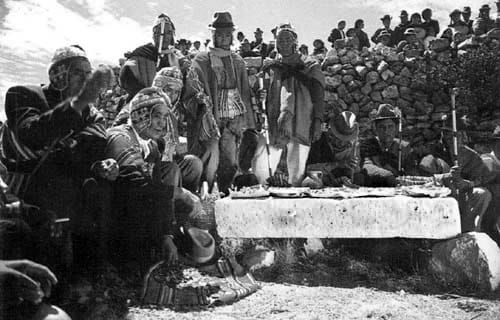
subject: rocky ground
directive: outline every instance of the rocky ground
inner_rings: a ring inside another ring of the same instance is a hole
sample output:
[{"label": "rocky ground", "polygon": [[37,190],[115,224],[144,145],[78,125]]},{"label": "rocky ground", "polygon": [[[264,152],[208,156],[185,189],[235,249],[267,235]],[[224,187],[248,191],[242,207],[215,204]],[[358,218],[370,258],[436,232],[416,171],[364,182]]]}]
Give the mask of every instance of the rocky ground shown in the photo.
[{"label": "rocky ground", "polygon": [[[256,293],[231,305],[186,312],[177,312],[167,309],[154,309],[134,306],[129,309],[129,319],[222,319],[404,319],[500,319],[500,293],[480,293],[477,289],[470,286],[445,283],[430,276],[425,267],[426,259],[426,245],[395,241],[389,242],[371,243],[363,242],[353,245],[336,243],[333,248],[328,248],[313,256],[307,256],[292,245],[293,255],[290,251],[290,246],[280,245],[277,249],[277,262],[271,267],[258,270],[254,273],[256,278],[261,281],[262,289]],[[366,249],[359,251],[360,245]]]}]

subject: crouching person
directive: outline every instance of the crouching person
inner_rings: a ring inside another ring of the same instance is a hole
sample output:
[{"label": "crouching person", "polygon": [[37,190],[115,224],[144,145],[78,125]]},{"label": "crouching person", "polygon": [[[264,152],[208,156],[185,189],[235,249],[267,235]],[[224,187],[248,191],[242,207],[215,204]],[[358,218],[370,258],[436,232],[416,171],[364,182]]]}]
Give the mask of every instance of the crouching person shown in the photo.
[{"label": "crouching person", "polygon": [[307,164],[307,171],[322,171],[322,182],[324,186],[338,187],[344,185],[352,185],[353,181],[360,183],[359,179],[361,178],[359,164],[359,147],[357,142],[359,129],[356,117],[352,112],[344,111],[334,116],[329,123],[329,127],[327,132],[323,132],[320,139],[312,144]]},{"label": "crouching person", "polygon": [[[128,123],[108,129],[106,155],[115,159],[119,165],[119,175],[116,181],[114,190],[113,213],[108,225],[108,232],[113,262],[118,263],[128,262],[139,265],[143,271],[160,256],[171,263],[178,259],[177,245],[174,241],[183,237],[178,227],[182,226],[186,229],[191,217],[201,215],[203,211],[199,202],[195,196],[175,186],[164,177],[169,177],[162,170],[162,156],[156,142],[167,134],[171,117],[170,100],[162,91],[156,88],[144,88],[132,99],[130,107],[130,117]],[[174,197],[176,201],[177,216],[173,211]]]}]

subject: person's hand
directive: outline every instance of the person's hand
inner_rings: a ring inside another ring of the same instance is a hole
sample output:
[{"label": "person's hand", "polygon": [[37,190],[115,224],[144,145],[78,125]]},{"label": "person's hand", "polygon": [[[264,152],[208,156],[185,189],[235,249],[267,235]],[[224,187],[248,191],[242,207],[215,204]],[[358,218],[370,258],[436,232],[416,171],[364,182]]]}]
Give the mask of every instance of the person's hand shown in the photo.
[{"label": "person's hand", "polygon": [[452,178],[454,180],[458,180],[462,179],[461,172],[462,169],[461,166],[454,166],[450,168],[451,179]]},{"label": "person's hand", "polygon": [[277,121],[280,134],[285,137],[291,137],[292,135],[292,115],[290,112],[284,111],[286,112],[281,112]]},{"label": "person's hand", "polygon": [[341,184],[346,187],[351,188],[359,188],[359,186],[353,183],[350,178],[349,178],[345,176],[341,176],[343,177],[340,177]]},{"label": "person's hand", "polygon": [[167,264],[176,264],[178,261],[178,251],[176,246],[173,241],[173,239],[169,236],[165,236],[162,243],[162,252],[164,260],[166,260]]},{"label": "person's hand", "polygon": [[322,123],[321,119],[319,119],[315,118],[313,122],[312,133],[312,140],[313,142],[317,141],[321,138],[322,132]]},{"label": "person's hand", "polygon": [[290,184],[288,183],[288,179],[286,175],[282,173],[278,172],[277,172],[272,176],[270,177],[266,180],[269,186],[276,187],[290,187]]},{"label": "person's hand", "polygon": [[74,98],[72,106],[77,111],[81,111],[90,103],[94,103],[97,99],[100,93],[103,90],[108,88],[114,84],[114,74],[112,70],[109,66],[104,65],[100,65],[87,79],[78,95]]},{"label": "person's hand", "polygon": [[111,159],[113,158],[109,158],[104,160],[96,162],[93,166],[93,169],[96,175],[104,179],[106,179],[112,181],[116,180],[118,176],[119,172],[119,167],[116,161],[117,160]]},{"label": "person's hand", "polygon": [[13,260],[11,261],[0,261],[0,285],[2,288],[7,287],[12,291],[13,296],[19,299],[26,300],[36,304],[40,303],[44,297],[50,297],[52,285],[57,284],[57,279],[53,273],[46,267],[28,260]]}]

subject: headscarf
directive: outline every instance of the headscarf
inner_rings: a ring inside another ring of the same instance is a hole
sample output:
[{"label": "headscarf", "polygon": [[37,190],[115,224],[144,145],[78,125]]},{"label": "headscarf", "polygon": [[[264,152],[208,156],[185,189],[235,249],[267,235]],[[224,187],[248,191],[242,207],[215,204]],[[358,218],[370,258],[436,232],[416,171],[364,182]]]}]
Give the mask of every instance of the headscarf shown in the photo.
[{"label": "headscarf", "polygon": [[48,72],[50,81],[52,85],[56,87],[57,90],[65,90],[69,83],[68,80],[68,72],[71,65],[75,60],[82,59],[89,61],[85,52],[80,46],[76,45],[72,45],[58,48],[55,52],[48,67]]},{"label": "headscarf", "polygon": [[[166,87],[170,90],[176,91],[180,94],[183,87],[183,77],[180,69],[174,66],[175,67],[166,67],[157,72],[155,77],[154,77],[152,86],[158,88],[162,89],[168,95]],[[175,104],[175,100],[171,102]]]},{"label": "headscarf", "polygon": [[[170,99],[160,89],[156,88],[145,88],[138,92],[135,96],[130,103],[130,122],[134,129],[139,133],[140,133],[151,125],[151,114],[155,107],[164,103],[170,110],[171,106]],[[167,132],[172,128],[167,124],[166,128]]]}]

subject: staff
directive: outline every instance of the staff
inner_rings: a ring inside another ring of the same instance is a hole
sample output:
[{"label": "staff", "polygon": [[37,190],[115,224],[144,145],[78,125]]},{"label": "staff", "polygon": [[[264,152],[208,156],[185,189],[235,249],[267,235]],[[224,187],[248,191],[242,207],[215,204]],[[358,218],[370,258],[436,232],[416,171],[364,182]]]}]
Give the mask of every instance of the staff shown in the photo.
[{"label": "staff", "polygon": [[453,149],[454,165],[458,167],[458,138],[457,134],[456,115],[456,95],[458,91],[458,88],[453,88],[451,94],[451,98],[452,118],[452,122],[453,142]]},{"label": "staff", "polygon": [[[268,121],[266,111],[266,104],[265,100],[262,100],[261,103],[262,111],[263,125],[261,130],[263,133],[266,140],[266,151],[268,156],[267,160],[268,164],[269,176],[271,177],[273,176],[270,161],[270,157],[271,155],[269,147],[270,143],[268,127]],[[259,88],[261,91],[264,90],[264,81],[263,76],[264,78],[265,73],[262,73],[262,77],[259,77]]]},{"label": "staff", "polygon": [[161,59],[162,48],[164,39],[165,25],[165,21],[162,19],[160,26],[160,37],[158,47],[158,53],[157,68],[159,68],[160,67]]},{"label": "staff", "polygon": [[402,171],[402,121],[403,123],[402,115],[402,111],[398,108],[396,108],[397,111],[399,115],[399,119],[398,130],[399,139],[398,156],[398,172],[401,173]]}]

